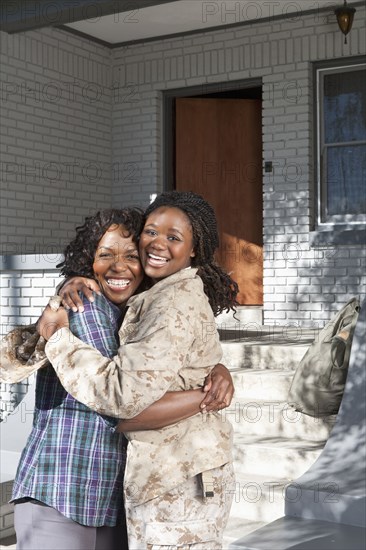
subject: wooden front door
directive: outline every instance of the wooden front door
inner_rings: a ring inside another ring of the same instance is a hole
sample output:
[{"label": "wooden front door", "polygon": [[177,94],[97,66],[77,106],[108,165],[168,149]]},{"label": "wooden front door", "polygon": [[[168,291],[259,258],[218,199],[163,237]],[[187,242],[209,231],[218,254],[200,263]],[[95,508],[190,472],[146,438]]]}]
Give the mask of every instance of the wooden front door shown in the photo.
[{"label": "wooden front door", "polygon": [[176,102],[176,114],[175,185],[177,190],[198,192],[214,207],[218,221],[220,236],[220,248],[216,259],[237,282],[240,290],[239,301],[241,305],[261,305],[263,301],[263,257],[262,224],[263,201],[262,196],[262,140],[261,101],[245,99],[222,99],[178,98]]}]

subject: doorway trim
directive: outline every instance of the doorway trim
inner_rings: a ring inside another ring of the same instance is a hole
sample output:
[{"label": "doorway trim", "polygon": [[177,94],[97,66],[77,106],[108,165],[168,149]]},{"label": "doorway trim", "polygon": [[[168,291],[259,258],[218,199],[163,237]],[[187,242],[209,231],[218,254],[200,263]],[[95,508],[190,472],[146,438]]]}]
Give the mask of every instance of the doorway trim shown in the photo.
[{"label": "doorway trim", "polygon": [[173,190],[174,174],[174,150],[175,146],[174,137],[174,123],[175,119],[174,106],[174,100],[177,98],[205,96],[210,94],[223,93],[255,88],[262,87],[263,83],[261,78],[239,80],[210,83],[203,83],[199,85],[167,90],[163,90],[163,186],[163,191]]}]

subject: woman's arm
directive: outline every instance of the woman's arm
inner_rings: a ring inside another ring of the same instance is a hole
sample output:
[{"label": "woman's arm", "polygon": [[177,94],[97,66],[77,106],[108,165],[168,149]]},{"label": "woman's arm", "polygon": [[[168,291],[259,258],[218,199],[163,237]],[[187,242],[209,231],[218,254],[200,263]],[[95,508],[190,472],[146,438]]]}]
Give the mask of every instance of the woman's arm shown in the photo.
[{"label": "woman's arm", "polygon": [[232,398],[234,394],[234,387],[231,375],[227,368],[221,364],[217,364],[206,379],[204,388],[200,389],[172,392],[168,392],[160,399],[136,416],[128,420],[120,420],[117,431],[136,431],[162,428],[190,417],[198,413],[217,411],[230,406]]},{"label": "woman's arm", "polygon": [[94,298],[93,291],[97,294],[102,294],[98,283],[94,280],[89,278],[78,276],[71,277],[58,286],[58,293],[62,300],[63,305],[68,309],[70,309],[75,312],[84,312],[84,305],[82,297],[80,297],[79,292],[81,292],[90,302],[94,302]]},{"label": "woman's arm", "polygon": [[[120,334],[122,344],[113,360],[101,356],[96,350],[91,348],[73,336],[67,328],[62,328],[55,333],[46,347],[46,352],[67,391],[77,399],[98,412],[125,419],[131,419],[164,396],[177,381],[177,374],[182,364],[182,349],[187,350],[196,337],[197,327],[192,326],[184,312],[171,306],[170,297],[162,295],[164,299],[155,295],[144,315],[143,322],[136,323],[133,309],[129,309],[129,319],[125,318]],[[220,350],[215,336],[212,346],[205,340],[205,365],[216,363]],[[195,297],[185,293],[184,310],[196,307]],[[52,322],[53,318],[47,318],[44,313],[43,323]],[[41,333],[47,338],[50,334],[44,334],[40,326]]]},{"label": "woman's arm", "polygon": [[222,364],[218,362],[206,378],[203,390],[206,394],[201,404],[201,408],[203,408],[208,412],[221,409],[230,406],[235,390],[232,377],[228,369]]},{"label": "woman's arm", "polygon": [[130,419],[121,420],[118,425],[117,432],[123,432],[159,429],[168,426],[204,411],[200,406],[203,395],[201,388],[195,390],[191,390],[172,392],[168,392],[159,400],[150,406],[135,417]]},{"label": "woman's arm", "polygon": [[[205,382],[204,392],[206,392],[201,403],[201,408],[206,408],[207,412],[220,409],[229,406],[232,400],[234,393],[234,387],[231,375],[224,365],[218,364],[210,373]],[[80,291],[90,303],[94,301],[93,291],[98,294],[100,293],[99,287],[95,280],[76,276],[66,280],[59,289],[59,294],[62,299],[64,306],[75,311],[83,312],[85,300],[79,294]],[[74,330],[70,330],[75,334]]]},{"label": "woman's arm", "polygon": [[[145,430],[162,428],[201,412],[209,412],[219,410],[229,405],[234,391],[234,387],[230,373],[223,365],[217,364],[205,381],[205,388],[195,390],[171,392],[166,393],[163,397],[129,420],[122,420],[117,431]],[[67,321],[71,321],[71,327],[77,336],[97,349],[107,358],[115,353],[117,344],[112,345],[115,338],[115,325],[109,315],[106,314],[103,297],[96,296],[95,303],[91,304],[84,298],[85,309],[83,313],[71,313],[69,319],[62,307],[59,312],[49,311],[50,318],[48,328],[52,331],[61,326],[67,326]]]}]

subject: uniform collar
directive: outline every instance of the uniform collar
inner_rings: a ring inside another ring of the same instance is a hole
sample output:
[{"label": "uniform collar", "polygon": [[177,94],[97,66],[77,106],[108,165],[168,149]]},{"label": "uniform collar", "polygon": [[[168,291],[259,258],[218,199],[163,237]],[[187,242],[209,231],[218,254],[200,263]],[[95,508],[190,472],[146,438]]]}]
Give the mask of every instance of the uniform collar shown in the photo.
[{"label": "uniform collar", "polygon": [[190,279],[195,279],[198,268],[194,268],[188,267],[177,272],[159,281],[149,289],[130,298],[127,304],[130,308],[130,306],[138,307],[143,300],[148,296],[149,298],[153,296],[158,292],[161,292],[174,285],[179,282]]}]

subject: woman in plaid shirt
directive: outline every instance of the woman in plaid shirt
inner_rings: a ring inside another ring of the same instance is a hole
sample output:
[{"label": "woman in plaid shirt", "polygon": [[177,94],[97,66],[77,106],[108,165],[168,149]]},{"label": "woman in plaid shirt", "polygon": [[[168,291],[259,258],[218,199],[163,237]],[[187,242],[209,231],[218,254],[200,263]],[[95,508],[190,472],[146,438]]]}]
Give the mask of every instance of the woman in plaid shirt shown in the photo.
[{"label": "woman in plaid shirt", "polygon": [[232,468],[232,428],[227,419],[217,414],[205,415],[205,422],[198,414],[169,426],[152,431],[137,431],[133,420],[136,415],[161,398],[167,391],[200,388],[203,379],[223,356],[214,316],[222,311],[236,308],[237,283],[215,262],[214,256],[219,240],[214,210],[201,196],[188,192],[168,192],[158,196],[145,213],[145,223],[139,242],[141,261],[152,282],[151,288],[129,299],[127,312],[119,332],[120,344],[117,355],[112,359],[104,357],[94,348],[82,342],[71,333],[65,311],[54,314],[48,310],[39,322],[41,335],[49,338],[45,351],[62,382],[72,395],[95,410],[129,419],[130,426],[123,429],[129,441],[124,486],[129,549],[136,550],[189,548],[222,550],[223,531],[228,518],[235,485]]},{"label": "woman in plaid shirt", "polygon": [[[38,371],[36,383],[36,403],[33,428],[21,457],[14,484],[12,500],[15,504],[15,523],[18,550],[74,550],[114,550],[127,548],[123,503],[123,482],[126,454],[126,438],[116,431],[117,419],[96,413],[67,393],[59,381],[52,364]],[[142,215],[137,209],[103,211],[87,219],[65,251],[65,259],[61,266],[63,275],[71,276],[77,273],[98,280],[102,293],[95,295],[94,302],[83,299],[83,313],[69,312],[70,328],[80,340],[93,346],[105,357],[114,357],[118,348],[118,330],[123,318],[125,304],[143,282],[143,274],[137,250],[136,241],[141,229]],[[140,429],[151,429],[172,423],[198,412],[204,396],[200,390],[169,393],[134,419]],[[112,262],[115,275],[106,279],[105,274],[110,268]]]}]

